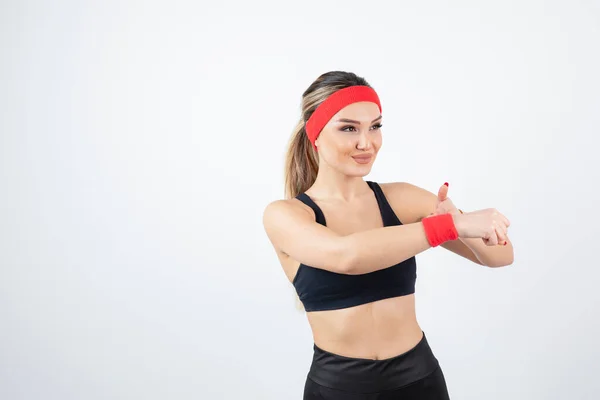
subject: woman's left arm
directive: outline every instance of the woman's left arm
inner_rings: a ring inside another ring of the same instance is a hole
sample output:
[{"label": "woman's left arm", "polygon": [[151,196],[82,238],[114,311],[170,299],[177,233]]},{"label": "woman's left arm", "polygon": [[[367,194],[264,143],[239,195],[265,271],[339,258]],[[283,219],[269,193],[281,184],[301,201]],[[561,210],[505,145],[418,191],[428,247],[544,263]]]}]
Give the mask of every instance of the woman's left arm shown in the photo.
[{"label": "woman's left arm", "polygon": [[473,257],[477,258],[477,263],[486,266],[495,268],[509,265],[513,263],[514,259],[514,250],[510,239],[507,237],[506,245],[501,244],[493,246],[488,246],[481,239],[471,238],[460,238],[456,240],[443,243],[441,246],[455,253],[473,261]]},{"label": "woman's left arm", "polygon": [[[403,221],[408,223],[419,221],[437,211],[445,213],[457,214],[461,212],[447,199],[440,203],[439,196],[418,186],[405,182],[394,182],[382,185],[388,195],[396,214],[401,214]],[[487,246],[482,239],[470,238],[459,238],[453,241],[448,241],[440,245],[442,247],[477,264],[490,267],[500,267],[512,264],[514,259],[514,250],[509,238],[506,245]],[[446,190],[442,187],[441,191],[448,190],[446,185]]]}]

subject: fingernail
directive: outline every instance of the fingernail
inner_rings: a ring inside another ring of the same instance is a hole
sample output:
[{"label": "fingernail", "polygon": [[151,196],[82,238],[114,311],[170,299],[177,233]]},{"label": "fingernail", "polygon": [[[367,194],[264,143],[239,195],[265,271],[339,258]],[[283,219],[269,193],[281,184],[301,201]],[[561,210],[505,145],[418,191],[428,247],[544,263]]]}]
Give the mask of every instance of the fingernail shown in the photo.
[{"label": "fingernail", "polygon": [[448,182],[445,182],[444,185],[446,185],[448,188],[449,186]]},{"label": "fingernail", "polygon": [[504,243],[505,247],[507,245],[507,241],[505,241]]}]

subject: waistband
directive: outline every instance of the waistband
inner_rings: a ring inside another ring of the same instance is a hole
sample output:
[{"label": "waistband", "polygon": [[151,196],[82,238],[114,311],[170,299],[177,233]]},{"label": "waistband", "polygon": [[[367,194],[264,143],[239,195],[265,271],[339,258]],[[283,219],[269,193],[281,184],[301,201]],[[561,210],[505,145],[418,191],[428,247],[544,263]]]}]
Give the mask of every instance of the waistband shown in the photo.
[{"label": "waistband", "polygon": [[348,357],[332,353],[320,348],[315,344],[313,358],[308,377],[318,384],[330,388],[361,393],[375,393],[381,391],[396,389],[424,378],[435,370],[439,364],[431,349],[423,331],[423,337],[417,345],[406,352],[388,359],[378,360]]}]

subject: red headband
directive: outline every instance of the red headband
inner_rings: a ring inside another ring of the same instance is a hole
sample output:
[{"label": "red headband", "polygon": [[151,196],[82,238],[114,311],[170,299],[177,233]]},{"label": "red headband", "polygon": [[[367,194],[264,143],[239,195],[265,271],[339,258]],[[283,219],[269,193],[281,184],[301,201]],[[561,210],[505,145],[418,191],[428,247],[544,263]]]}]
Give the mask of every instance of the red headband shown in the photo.
[{"label": "red headband", "polygon": [[331,95],[322,103],[315,110],[307,122],[305,127],[307,135],[313,146],[316,152],[315,141],[324,127],[335,114],[348,105],[357,102],[366,101],[376,103],[381,113],[382,109],[379,98],[375,90],[368,86],[357,85],[338,90]]}]

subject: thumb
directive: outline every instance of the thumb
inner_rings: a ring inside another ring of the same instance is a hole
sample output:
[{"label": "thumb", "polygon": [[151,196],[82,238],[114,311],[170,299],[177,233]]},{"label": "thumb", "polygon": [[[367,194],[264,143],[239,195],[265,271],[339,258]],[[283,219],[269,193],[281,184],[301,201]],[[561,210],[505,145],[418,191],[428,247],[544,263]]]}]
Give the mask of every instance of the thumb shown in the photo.
[{"label": "thumb", "polygon": [[446,200],[448,191],[448,185],[449,185],[446,181],[440,188],[438,192],[438,201],[441,202],[445,200]]}]

